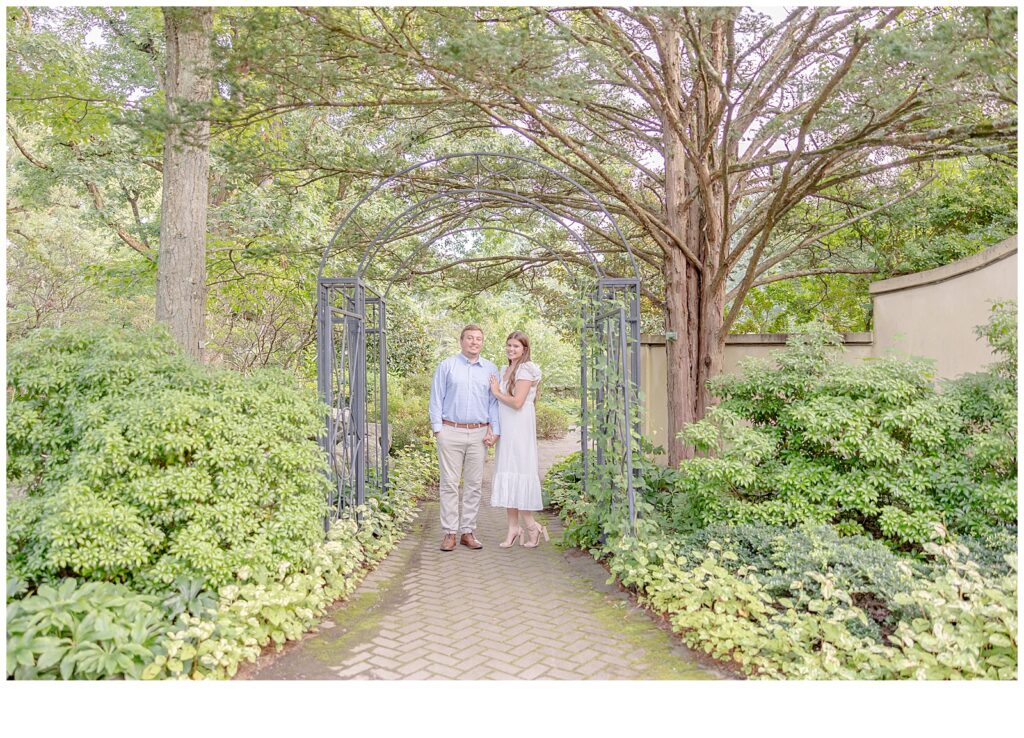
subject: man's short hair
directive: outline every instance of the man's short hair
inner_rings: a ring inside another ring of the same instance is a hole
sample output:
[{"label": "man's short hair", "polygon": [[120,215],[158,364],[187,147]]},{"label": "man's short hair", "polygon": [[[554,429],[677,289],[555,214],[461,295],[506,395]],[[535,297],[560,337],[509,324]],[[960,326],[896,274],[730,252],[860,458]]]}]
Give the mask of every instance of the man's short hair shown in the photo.
[{"label": "man's short hair", "polygon": [[462,340],[467,332],[473,331],[477,331],[483,334],[483,330],[479,325],[473,324],[467,324],[462,330],[460,336],[460,341]]}]

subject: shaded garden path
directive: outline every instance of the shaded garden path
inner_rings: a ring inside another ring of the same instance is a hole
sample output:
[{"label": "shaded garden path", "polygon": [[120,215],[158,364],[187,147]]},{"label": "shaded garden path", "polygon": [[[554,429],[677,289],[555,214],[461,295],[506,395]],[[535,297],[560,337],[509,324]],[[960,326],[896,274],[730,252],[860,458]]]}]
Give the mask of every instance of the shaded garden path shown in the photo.
[{"label": "shaded garden path", "polygon": [[[347,603],[332,611],[316,632],[240,670],[239,678],[286,679],[708,679],[718,675],[697,664],[692,655],[614,585],[606,585],[607,572],[587,554],[575,549],[560,551],[553,544],[561,538],[562,524],[556,516],[541,513],[538,518],[547,523],[552,540],[536,549],[500,549],[497,545],[505,536],[505,511],[488,506],[493,461],[488,461],[477,534],[485,549],[474,551],[462,546],[449,553],[439,551],[441,536],[437,501],[425,502],[409,533],[375,571],[368,575]],[[562,440],[539,442],[541,475],[555,462],[580,447],[577,433]]]}]

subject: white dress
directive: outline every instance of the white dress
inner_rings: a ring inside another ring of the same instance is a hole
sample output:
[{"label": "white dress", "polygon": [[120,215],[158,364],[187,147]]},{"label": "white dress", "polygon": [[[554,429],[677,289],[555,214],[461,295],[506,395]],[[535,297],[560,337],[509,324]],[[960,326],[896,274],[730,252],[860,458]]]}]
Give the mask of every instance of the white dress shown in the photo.
[{"label": "white dress", "polygon": [[[492,482],[491,506],[533,511],[543,509],[537,450],[535,400],[537,384],[541,377],[541,370],[534,362],[526,362],[518,368],[514,380],[527,379],[533,381],[524,404],[518,411],[499,401],[500,436],[496,448],[496,459]],[[508,392],[502,371],[500,388],[503,393]]]}]

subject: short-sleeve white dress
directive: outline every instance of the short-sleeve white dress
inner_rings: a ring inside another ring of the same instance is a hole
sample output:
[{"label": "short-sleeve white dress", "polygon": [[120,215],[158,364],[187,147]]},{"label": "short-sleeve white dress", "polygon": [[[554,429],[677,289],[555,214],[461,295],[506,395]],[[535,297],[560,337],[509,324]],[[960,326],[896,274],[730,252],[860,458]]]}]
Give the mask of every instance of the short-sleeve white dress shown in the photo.
[{"label": "short-sleeve white dress", "polygon": [[[518,368],[514,380],[527,379],[533,382],[525,402],[518,411],[499,402],[500,437],[496,447],[496,459],[492,482],[491,506],[533,511],[543,509],[537,450],[535,401],[537,385],[541,377],[541,370],[534,362],[526,362]],[[502,373],[500,389],[504,392],[508,392]]]}]

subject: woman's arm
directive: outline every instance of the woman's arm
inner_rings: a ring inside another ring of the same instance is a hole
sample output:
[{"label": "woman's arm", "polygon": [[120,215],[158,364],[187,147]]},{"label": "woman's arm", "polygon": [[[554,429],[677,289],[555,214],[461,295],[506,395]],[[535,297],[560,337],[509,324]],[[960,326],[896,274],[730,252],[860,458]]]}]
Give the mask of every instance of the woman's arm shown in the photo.
[{"label": "woman's arm", "polygon": [[520,379],[516,381],[516,391],[515,395],[511,396],[500,391],[499,384],[496,377],[491,377],[491,390],[497,400],[510,407],[517,410],[521,409],[527,398],[532,380],[526,379]]}]

